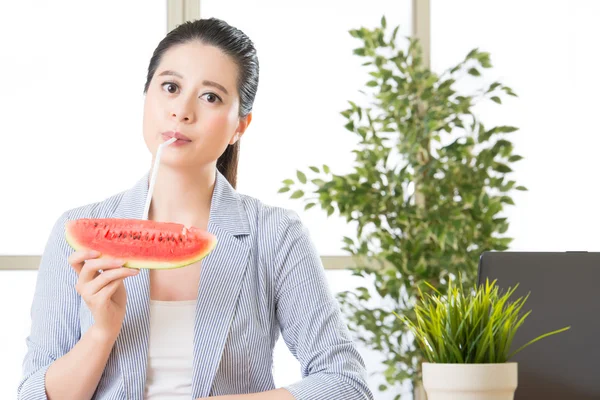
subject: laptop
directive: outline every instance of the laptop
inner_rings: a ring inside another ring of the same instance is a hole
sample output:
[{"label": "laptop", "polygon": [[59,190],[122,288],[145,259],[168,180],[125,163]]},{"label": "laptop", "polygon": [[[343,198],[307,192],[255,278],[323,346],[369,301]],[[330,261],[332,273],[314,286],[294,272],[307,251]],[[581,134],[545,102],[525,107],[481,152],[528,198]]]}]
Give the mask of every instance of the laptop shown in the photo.
[{"label": "laptop", "polygon": [[495,280],[502,291],[520,284],[513,296],[518,297],[530,295],[523,308],[523,312],[533,310],[514,337],[511,352],[540,335],[567,326],[572,326],[569,330],[542,339],[528,346],[508,361],[518,362],[518,385],[515,395],[515,400],[561,400],[570,399],[577,400],[600,399],[600,253],[584,252],[484,252],[479,259],[478,284],[485,283],[486,279]]}]

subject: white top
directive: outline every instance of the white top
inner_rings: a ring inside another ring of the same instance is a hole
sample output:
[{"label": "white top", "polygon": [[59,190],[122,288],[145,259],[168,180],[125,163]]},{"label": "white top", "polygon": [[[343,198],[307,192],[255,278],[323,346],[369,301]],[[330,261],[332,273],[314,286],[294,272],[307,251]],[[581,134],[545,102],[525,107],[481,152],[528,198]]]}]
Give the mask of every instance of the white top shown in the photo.
[{"label": "white top", "polygon": [[163,400],[190,399],[192,389],[193,343],[196,300],[186,301],[164,301],[150,300],[150,330],[147,372],[144,399],[153,400]]}]

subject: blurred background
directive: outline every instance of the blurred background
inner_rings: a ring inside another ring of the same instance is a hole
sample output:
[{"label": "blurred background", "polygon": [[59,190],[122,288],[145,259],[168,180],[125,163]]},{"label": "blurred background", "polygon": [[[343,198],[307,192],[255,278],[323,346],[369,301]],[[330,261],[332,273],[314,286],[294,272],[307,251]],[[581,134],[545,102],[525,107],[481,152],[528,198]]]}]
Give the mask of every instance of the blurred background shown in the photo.
[{"label": "blurred background", "polygon": [[[253,122],[241,143],[238,190],[270,204],[296,209],[308,227],[322,257],[332,290],[339,293],[361,287],[372,288],[374,278],[352,273],[353,260],[343,237],[356,238],[358,223],[335,212],[328,216],[326,206],[306,209],[305,202],[290,197],[294,190],[278,193],[285,179],[300,180],[297,171],[325,164],[337,175],[352,174],[361,137],[345,127],[349,120],[341,113],[349,108],[349,101],[365,105],[361,91],[379,84],[366,85],[373,77],[363,58],[353,50],[364,45],[350,30],[381,28],[385,16],[386,38],[397,25],[396,47],[408,52],[408,37],[418,39],[423,52],[422,66],[437,75],[463,61],[473,48],[488,53],[492,68],[479,68],[480,78],[467,73],[455,90],[486,88],[497,80],[519,96],[503,96],[500,105],[494,99],[471,109],[486,126],[510,126],[519,128],[509,136],[515,154],[522,156],[507,176],[529,190],[509,192],[515,205],[508,203],[497,213],[509,222],[502,235],[512,238],[508,249],[532,251],[600,250],[597,173],[600,166],[598,117],[600,56],[594,44],[600,36],[600,2],[591,0],[485,0],[315,0],[293,1],[255,0],[142,0],[92,2],[31,0],[26,2],[5,0],[0,3],[0,74],[3,78],[0,94],[1,145],[0,150],[0,291],[0,399],[15,398],[29,325],[29,314],[38,263],[53,222],[64,210],[100,200],[130,187],[150,167],[150,157],[143,142],[141,130],[143,90],[148,62],[156,45],[171,28],[187,19],[218,17],[243,30],[257,46],[261,71]],[[377,399],[412,398],[411,386],[398,378],[403,367],[385,365],[391,355],[358,340],[370,374],[369,382]],[[278,387],[300,379],[299,365],[281,341],[276,348],[274,373]]]}]

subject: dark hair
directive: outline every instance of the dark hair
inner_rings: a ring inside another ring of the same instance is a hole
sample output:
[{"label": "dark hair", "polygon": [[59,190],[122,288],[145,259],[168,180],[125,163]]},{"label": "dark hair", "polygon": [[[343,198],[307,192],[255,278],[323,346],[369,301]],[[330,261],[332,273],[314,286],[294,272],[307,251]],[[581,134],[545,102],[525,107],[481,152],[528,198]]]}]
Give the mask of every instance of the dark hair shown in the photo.
[{"label": "dark hair", "polygon": [[[211,18],[188,21],[178,26],[168,33],[158,45],[153,54],[149,64],[146,83],[144,89],[144,94],[146,94],[150,83],[165,51],[174,46],[187,43],[194,40],[198,40],[205,44],[215,46],[228,55],[236,62],[239,72],[237,82],[240,105],[238,113],[240,118],[246,117],[252,110],[258,86],[259,76],[259,65],[255,47],[252,41],[240,30],[219,19]],[[237,170],[239,154],[239,140],[233,145],[229,145],[217,162],[217,168],[227,179],[235,189],[237,181]]]}]

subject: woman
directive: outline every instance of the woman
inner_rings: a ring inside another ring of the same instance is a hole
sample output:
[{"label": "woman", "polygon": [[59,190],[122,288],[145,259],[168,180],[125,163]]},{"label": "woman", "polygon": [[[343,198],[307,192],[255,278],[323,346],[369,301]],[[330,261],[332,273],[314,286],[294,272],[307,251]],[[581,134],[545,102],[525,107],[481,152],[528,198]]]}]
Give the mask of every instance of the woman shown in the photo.
[{"label": "woman", "polygon": [[[150,171],[130,189],[100,202],[67,211],[56,221],[42,258],[32,308],[32,322],[22,381],[18,389],[19,399],[195,399],[215,396],[222,399],[358,399],[373,398],[366,383],[365,365],[352,342],[329,289],[315,247],[296,213],[264,204],[235,190],[239,141],[252,120],[252,107],[257,89],[259,66],[253,43],[241,32],[216,18],[185,23],[168,34],[158,46],[151,59],[146,82],[143,128],[145,143],[154,157],[159,145],[172,137],[179,139],[163,151],[148,218],[152,220],[176,222],[208,230],[217,236],[218,246],[201,262],[176,270],[132,270],[121,267],[125,260],[109,260],[92,251],[72,251],[64,239],[64,222],[79,218],[143,218]],[[272,352],[280,331],[289,348],[301,363],[303,380],[276,390],[272,375]]]}]

